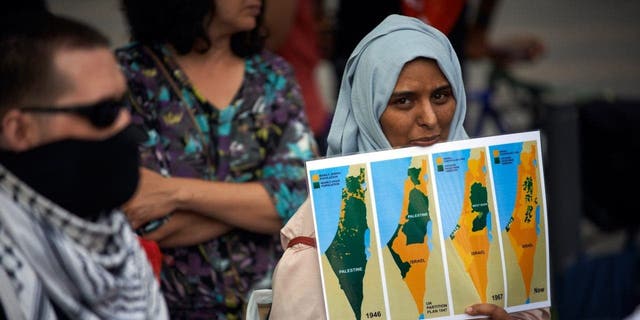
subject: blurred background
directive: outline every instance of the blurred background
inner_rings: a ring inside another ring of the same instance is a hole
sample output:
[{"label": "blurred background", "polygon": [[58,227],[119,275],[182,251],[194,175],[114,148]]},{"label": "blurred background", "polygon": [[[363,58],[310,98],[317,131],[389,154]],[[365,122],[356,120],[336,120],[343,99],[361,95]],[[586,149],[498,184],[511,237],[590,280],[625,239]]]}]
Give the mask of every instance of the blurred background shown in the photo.
[{"label": "blurred background", "polygon": [[[640,33],[640,0],[540,0],[534,1],[511,0],[499,2],[495,9],[488,35],[490,40],[497,43],[516,35],[533,35],[544,44],[544,54],[532,61],[517,61],[499,68],[487,58],[464,62],[468,99],[467,131],[473,136],[483,136],[540,129],[542,135],[550,249],[553,310],[554,319],[620,319],[640,303],[640,284],[638,256],[638,229],[640,213],[635,202],[640,176],[635,159],[640,152]],[[124,45],[129,38],[117,0],[48,0],[50,8],[54,12],[75,17],[94,25],[110,37],[114,47]],[[329,111],[335,102],[336,77],[328,61],[323,61],[316,75],[324,101]],[[339,0],[321,2],[326,15],[330,19],[335,16]]]}]

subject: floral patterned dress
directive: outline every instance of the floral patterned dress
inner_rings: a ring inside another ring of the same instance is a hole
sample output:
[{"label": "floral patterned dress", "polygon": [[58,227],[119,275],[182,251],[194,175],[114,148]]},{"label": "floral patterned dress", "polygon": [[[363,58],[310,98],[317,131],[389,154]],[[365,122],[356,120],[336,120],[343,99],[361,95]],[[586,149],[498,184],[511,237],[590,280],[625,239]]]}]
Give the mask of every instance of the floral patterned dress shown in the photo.
[{"label": "floral patterned dress", "polygon": [[[127,79],[132,98],[132,122],[147,131],[148,140],[141,145],[142,165],[168,176],[197,178],[215,181],[240,182],[261,181],[285,223],[307,197],[305,161],[317,156],[317,148],[307,121],[301,94],[290,67],[282,58],[266,51],[245,59],[244,81],[231,104],[221,109],[215,108],[197,92],[166,47],[160,45],[147,47],[133,43],[116,50],[117,57]],[[163,249],[162,289],[173,319],[235,319],[241,317],[244,302],[253,289],[269,287],[274,266],[282,253],[278,234],[266,235],[236,229],[220,237],[195,246]]]}]

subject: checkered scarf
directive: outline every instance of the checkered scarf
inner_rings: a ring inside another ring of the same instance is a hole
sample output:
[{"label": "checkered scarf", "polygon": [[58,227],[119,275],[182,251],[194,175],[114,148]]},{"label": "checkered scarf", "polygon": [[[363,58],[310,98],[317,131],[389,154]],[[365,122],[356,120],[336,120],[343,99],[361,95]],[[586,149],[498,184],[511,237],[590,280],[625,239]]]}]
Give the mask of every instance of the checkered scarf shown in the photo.
[{"label": "checkered scarf", "polygon": [[0,299],[9,318],[28,319],[56,319],[54,304],[70,319],[164,319],[168,317],[165,303],[148,262],[135,236],[122,213],[118,212],[103,216],[97,222],[90,222],[73,215],[35,192],[0,165],[0,273],[5,280],[0,287]]}]

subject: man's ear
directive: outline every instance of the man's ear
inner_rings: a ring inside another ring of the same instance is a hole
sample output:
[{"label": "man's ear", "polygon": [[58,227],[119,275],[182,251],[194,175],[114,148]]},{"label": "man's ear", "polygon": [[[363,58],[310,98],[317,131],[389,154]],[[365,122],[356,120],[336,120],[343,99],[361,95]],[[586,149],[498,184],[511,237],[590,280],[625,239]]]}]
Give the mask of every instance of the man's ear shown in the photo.
[{"label": "man's ear", "polygon": [[33,118],[23,113],[17,109],[14,108],[7,111],[0,120],[0,146],[4,149],[19,152],[24,151],[33,146],[33,131],[36,124]]}]

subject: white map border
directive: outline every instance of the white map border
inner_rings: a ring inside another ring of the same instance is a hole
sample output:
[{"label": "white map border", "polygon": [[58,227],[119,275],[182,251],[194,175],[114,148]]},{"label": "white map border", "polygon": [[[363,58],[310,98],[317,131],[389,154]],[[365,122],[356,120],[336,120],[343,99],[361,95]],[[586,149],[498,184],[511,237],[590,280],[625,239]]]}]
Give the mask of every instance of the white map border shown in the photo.
[{"label": "white map border", "polygon": [[[309,196],[312,202],[312,209],[314,220],[314,228],[316,236],[319,237],[313,194],[311,171],[361,164],[365,164],[370,195],[374,195],[370,164],[372,162],[419,156],[428,156],[430,172],[434,172],[434,167],[431,155],[437,153],[478,148],[485,148],[485,154],[489,161],[491,156],[488,151],[491,146],[532,141],[536,141],[538,147],[536,151],[539,165],[540,183],[544,221],[545,234],[547,290],[547,300],[505,308],[509,313],[540,308],[550,307],[551,303],[549,240],[546,193],[543,165],[542,150],[540,131],[528,131],[530,132],[515,133],[440,143],[429,147],[410,147],[341,156],[327,157],[311,160],[306,162]],[[453,315],[452,300],[448,270],[445,267],[445,276],[447,287],[450,315],[433,319],[472,319],[481,317],[475,317],[464,314]],[[382,287],[385,301],[386,319],[391,319],[389,313],[389,302],[385,276],[383,272]],[[375,199],[371,199],[373,214],[377,243],[380,239],[376,210]],[[329,318],[329,308],[326,297],[325,279],[323,277],[322,286],[326,313]],[[321,273],[323,275],[322,253],[318,246],[318,261]],[[383,271],[382,255],[378,254],[379,269]],[[505,297],[507,297],[507,284],[506,273],[504,273],[505,291]],[[439,201],[436,201],[436,211],[440,212]],[[489,178],[493,181],[493,171],[489,170]],[[437,188],[434,184],[434,194],[437,198]],[[496,200],[495,189],[493,193],[494,204]],[[446,258],[446,252],[443,247],[443,258]],[[439,218],[439,230],[443,229]],[[502,239],[499,232],[500,245],[502,247]],[[503,266],[504,264],[504,254],[502,254]],[[379,248],[379,242],[375,249]],[[495,188],[494,182],[491,187]],[[503,227],[499,225],[499,230]]]}]

